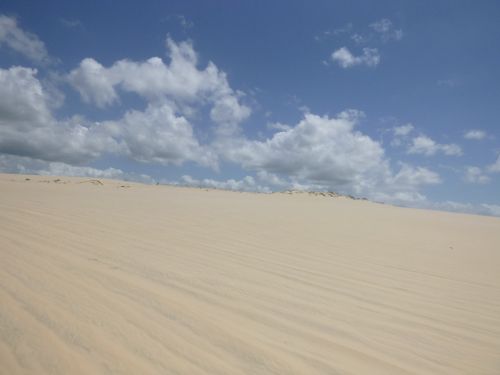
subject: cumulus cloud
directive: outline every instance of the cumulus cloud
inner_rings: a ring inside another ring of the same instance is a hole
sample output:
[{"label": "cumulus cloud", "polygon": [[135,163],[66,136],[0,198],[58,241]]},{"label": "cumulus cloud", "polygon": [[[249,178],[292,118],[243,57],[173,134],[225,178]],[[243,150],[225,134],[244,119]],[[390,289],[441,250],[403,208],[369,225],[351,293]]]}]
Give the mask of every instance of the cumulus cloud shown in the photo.
[{"label": "cumulus cloud", "polygon": [[291,129],[292,128],[288,125],[283,123],[277,122],[272,122],[267,124],[267,128],[272,130],[279,131],[286,131]]},{"label": "cumulus cloud", "polygon": [[393,130],[394,135],[398,137],[403,137],[408,135],[414,130],[414,126],[411,124],[410,123],[403,125],[394,127]]},{"label": "cumulus cloud", "polygon": [[380,56],[378,50],[375,48],[362,48],[362,54],[357,56],[353,55],[346,47],[341,47],[332,53],[331,57],[332,61],[338,63],[339,66],[343,68],[348,68],[360,65],[364,65],[369,67],[373,67],[377,66],[380,62]]},{"label": "cumulus cloud", "polygon": [[23,30],[17,25],[17,19],[3,15],[0,15],[0,47],[4,45],[20,54],[37,63],[45,63],[49,61],[49,57],[44,43],[34,34]]},{"label": "cumulus cloud", "polygon": [[500,172],[500,155],[495,162],[483,168],[475,166],[469,166],[465,167],[464,172],[464,180],[469,183],[480,184],[485,184],[491,181],[491,174],[498,173]]},{"label": "cumulus cloud", "polygon": [[144,98],[149,102],[161,103],[167,99],[176,103],[181,109],[185,106],[207,103],[212,105],[211,114],[212,120],[218,124],[226,127],[237,124],[246,119],[251,113],[250,108],[239,101],[243,93],[234,91],[230,86],[225,73],[221,71],[211,62],[202,70],[198,68],[198,58],[191,42],[186,42],[175,43],[172,39],[167,38],[167,50],[171,61],[167,65],[160,57],[153,57],[145,61],[138,62],[127,60],[121,60],[116,62],[109,67],[105,67],[98,62],[91,58],[83,59],[78,68],[71,71],[66,79],[79,93],[84,101],[95,104],[100,107],[105,107],[119,101],[119,91],[134,93]]},{"label": "cumulus cloud", "polygon": [[391,141],[391,145],[394,146],[401,146],[403,143],[408,141],[409,134],[413,132],[414,128],[413,124],[408,123],[408,124],[392,127],[394,128],[390,129],[393,135],[393,139]]},{"label": "cumulus cloud", "polygon": [[426,168],[422,167],[413,167],[409,165],[402,163],[402,166],[398,173],[393,177],[389,179],[389,184],[392,185],[399,186],[401,190],[401,188],[417,187],[419,186],[437,184],[441,183],[441,179],[438,174]]},{"label": "cumulus cloud", "polygon": [[425,168],[416,168],[403,164],[398,172],[393,172],[380,144],[354,128],[362,116],[362,112],[350,110],[341,113],[335,117],[320,116],[305,112],[303,120],[294,126],[280,126],[280,131],[265,140],[250,140],[243,138],[227,140],[219,146],[219,152],[225,160],[238,164],[248,171],[254,171],[262,183],[279,188],[296,188],[316,190],[332,190],[348,194],[390,200],[397,194],[414,197],[420,187],[431,184],[435,184],[441,181],[437,174]]},{"label": "cumulus cloud", "polygon": [[118,95],[114,88],[114,82],[103,66],[92,58],[85,58],[80,64],[79,68],[75,69],[69,74],[68,79],[72,86],[78,91],[85,102],[93,102],[99,107],[104,107],[118,101]]},{"label": "cumulus cloud", "polygon": [[50,105],[51,97],[36,77],[37,71],[33,69],[21,67],[12,67],[8,69],[0,69],[0,130],[0,153],[31,157],[51,161],[63,161],[76,164],[98,157],[103,151],[112,150],[116,145],[114,141],[107,133],[106,129],[98,124],[89,124],[81,118],[77,116],[58,122],[52,115]]},{"label": "cumulus cloud", "polygon": [[217,159],[215,154],[207,148],[200,145],[193,132],[192,126],[186,118],[176,114],[172,105],[168,103],[160,104],[150,104],[144,111],[130,110],[119,120],[106,122],[105,124],[108,130],[119,142],[121,146],[120,152],[135,160],[142,162],[179,165],[190,160],[205,166],[217,168]]},{"label": "cumulus cloud", "polygon": [[[356,55],[345,46],[334,51],[330,57],[333,62],[338,64],[341,68],[350,68],[356,66],[363,66],[374,67],[378,65],[381,59],[379,51],[377,48],[370,48],[366,47],[362,49],[362,54]],[[394,28],[392,21],[385,18],[368,25],[373,31],[365,35],[355,32],[351,33],[350,38],[357,45],[367,44],[369,42],[376,42],[380,38],[383,42],[394,41],[400,41],[403,37],[403,30]],[[349,29],[342,29],[342,33],[351,32],[352,28],[352,24]],[[324,61],[323,64],[328,65],[328,62]]]},{"label": "cumulus cloud", "polygon": [[480,130],[474,129],[468,131],[464,134],[464,138],[470,140],[481,140],[485,138],[487,134],[484,131]]},{"label": "cumulus cloud", "polygon": [[441,150],[445,155],[452,156],[459,156],[463,155],[463,151],[462,151],[461,147],[455,144],[438,144],[439,150]]},{"label": "cumulus cloud", "polygon": [[106,154],[124,155],[137,161],[179,165],[186,161],[190,160],[205,166],[217,167],[217,159],[213,152],[201,146],[193,133],[192,126],[186,118],[176,113],[174,104],[167,101],[161,104],[151,104],[143,111],[129,110],[120,119],[98,123],[91,123],[79,116],[61,120],[54,118],[49,107],[50,96],[36,77],[36,70],[22,67],[14,67],[7,70],[0,69],[0,147],[0,153],[30,157],[47,161],[57,161],[79,165],[89,162]]},{"label": "cumulus cloud", "polygon": [[100,106],[110,105],[119,101],[120,91],[134,92],[146,99],[147,103],[145,110],[127,110],[121,118],[92,123],[81,116],[59,119],[54,117],[51,103],[60,102],[37,77],[37,70],[21,67],[0,70],[0,153],[28,157],[48,161],[58,161],[75,165],[81,165],[108,154],[122,156],[142,162],[179,165],[188,160],[217,169],[217,155],[210,147],[200,145],[188,116],[207,103],[211,105],[210,117],[217,125],[217,131],[227,136],[237,132],[239,123],[250,115],[250,108],[240,103],[243,93],[231,89],[224,73],[210,62],[204,71],[197,68],[197,57],[190,42],[177,43],[167,39],[171,61],[167,66],[159,57],[138,63],[125,60],[120,61],[107,68],[92,59],[84,59],[79,66],[68,75],[67,79],[80,93],[84,100]]},{"label": "cumulus cloud", "polygon": [[47,99],[41,84],[36,77],[37,71],[36,69],[27,68],[14,66],[9,69],[0,69],[0,94],[2,99],[0,102],[0,112],[1,118],[4,122],[11,120],[17,123],[24,129],[31,127],[33,122],[40,122],[45,123],[51,120],[50,108],[48,106]]},{"label": "cumulus cloud", "polygon": [[429,137],[424,135],[420,135],[412,139],[411,143],[408,149],[408,154],[422,154],[428,156],[434,155],[439,152],[449,156],[460,156],[463,154],[462,150],[459,145],[453,144],[439,144]]},{"label": "cumulus cloud", "polygon": [[487,170],[492,173],[496,173],[500,172],[500,156],[498,156],[497,160],[492,164],[487,167]]},{"label": "cumulus cloud", "polygon": [[372,29],[381,36],[382,40],[385,41],[395,40],[398,41],[403,38],[403,31],[400,29],[395,29],[391,20],[385,18],[377,21],[369,25],[371,29]]},{"label": "cumulus cloud", "polygon": [[215,103],[210,112],[210,116],[213,121],[219,125],[218,132],[223,135],[229,135],[237,131],[237,125],[244,120],[250,115],[250,108],[239,103],[237,97],[234,95],[224,95],[215,101]]},{"label": "cumulus cloud", "polygon": [[240,164],[245,168],[256,170],[261,170],[319,183],[327,183],[338,186],[352,183],[361,175],[380,168],[380,162],[383,155],[383,150],[380,145],[361,133],[353,131],[356,115],[342,114],[336,118],[321,117],[307,112],[299,124],[287,131],[275,133],[272,138],[262,141],[250,141],[246,140],[230,145],[224,151],[227,158]]},{"label": "cumulus cloud", "polygon": [[466,182],[478,184],[484,184],[489,182],[490,181],[490,177],[483,173],[482,169],[478,167],[474,166],[469,166],[465,168],[465,173],[464,178]]},{"label": "cumulus cloud", "polygon": [[428,185],[440,184],[442,181],[440,175],[424,167],[415,167],[404,163],[400,163],[400,168],[398,172],[389,174],[379,185],[376,190],[368,194],[368,197],[375,200],[394,204],[418,207],[427,202],[427,198],[420,191],[421,188]]}]

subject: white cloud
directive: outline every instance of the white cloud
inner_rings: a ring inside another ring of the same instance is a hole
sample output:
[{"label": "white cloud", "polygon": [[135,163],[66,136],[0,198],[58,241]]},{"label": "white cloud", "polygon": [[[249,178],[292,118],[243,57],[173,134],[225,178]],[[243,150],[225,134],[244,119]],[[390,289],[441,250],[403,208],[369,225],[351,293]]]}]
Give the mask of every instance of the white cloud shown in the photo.
[{"label": "white cloud", "polygon": [[402,187],[415,187],[419,186],[437,184],[441,183],[441,179],[438,174],[426,168],[422,167],[413,167],[403,163],[400,170],[394,177],[389,179],[389,184]]},{"label": "white cloud", "polygon": [[240,103],[243,93],[234,90],[230,87],[225,74],[210,62],[204,70],[198,69],[198,58],[190,42],[176,43],[167,37],[167,45],[171,63],[165,64],[161,58],[154,57],[142,62],[122,60],[107,68],[91,58],[84,59],[67,77],[68,81],[81,95],[84,101],[94,103],[101,108],[119,102],[119,91],[132,92],[144,98],[149,104],[144,112],[129,110],[122,119],[106,122],[107,126],[113,129],[113,137],[119,138],[126,154],[133,159],[145,162],[155,162],[163,164],[180,164],[188,159],[203,165],[217,168],[217,156],[207,147],[200,146],[186,117],[192,117],[194,113],[207,103],[211,105],[210,118],[216,123],[219,136],[229,136],[238,131],[238,125],[250,115],[251,111],[249,107]]},{"label": "white cloud", "polygon": [[436,142],[427,136],[421,135],[412,139],[411,143],[408,149],[408,154],[422,154],[428,156],[441,152],[449,156],[459,156],[463,154],[462,150],[459,145],[453,144],[440,144]]},{"label": "white cloud", "polygon": [[418,136],[413,139],[410,148],[408,149],[408,153],[415,154],[433,155],[437,152],[439,148],[437,143],[429,137],[425,136]]},{"label": "white cloud", "polygon": [[267,126],[268,129],[279,131],[287,131],[291,129],[291,128],[289,125],[278,122],[273,122],[275,123],[268,123]]},{"label": "white cloud", "polygon": [[414,167],[404,163],[400,163],[401,165],[400,169],[397,173],[386,176],[384,181],[372,192],[367,196],[374,200],[393,204],[418,207],[427,202],[427,198],[419,190],[426,185],[431,185],[440,184],[442,181],[439,175],[435,172],[423,167]]},{"label": "white cloud", "polygon": [[[381,59],[379,51],[377,48],[363,48],[360,55],[353,54],[348,48],[344,46],[334,51],[330,57],[333,62],[338,64],[341,68],[347,68],[364,65],[365,66],[374,67],[378,65]],[[387,42],[393,40],[398,41],[403,38],[403,31],[400,29],[395,29],[392,23],[389,19],[382,19],[369,25],[369,27],[375,31],[366,35],[362,35],[356,32],[351,33],[350,38],[355,44],[366,44],[371,41],[376,41],[374,37],[379,36],[382,41]],[[352,25],[350,25],[349,29],[341,29],[340,33],[352,32]],[[328,65],[327,61],[323,61],[323,64]]]},{"label": "white cloud", "polygon": [[189,160],[205,166],[217,168],[217,157],[210,149],[201,146],[193,133],[192,126],[186,118],[176,113],[174,104],[167,101],[161,104],[149,104],[144,112],[131,110],[118,120],[90,123],[83,118],[78,116],[62,120],[55,120],[47,104],[52,100],[36,76],[36,70],[22,67],[14,67],[7,70],[0,69],[0,147],[0,153],[29,157],[49,161],[59,161],[71,164],[84,164],[105,154],[124,155],[136,161],[178,165]]},{"label": "white cloud", "polygon": [[380,167],[379,163],[383,155],[383,150],[378,143],[363,135],[353,130],[356,118],[345,113],[336,118],[322,117],[308,113],[300,123],[289,130],[276,133],[271,138],[264,141],[251,141],[243,140],[230,145],[223,151],[228,159],[240,163],[243,167],[254,170],[265,170],[272,173],[282,174],[302,180],[306,180],[316,183],[323,183],[335,185],[352,184],[357,177]]},{"label": "white cloud", "polygon": [[219,125],[218,131],[223,134],[226,135],[230,134],[237,130],[236,126],[247,118],[251,114],[250,108],[239,103],[237,98],[233,93],[219,97],[216,101],[210,112],[210,116],[213,121]]},{"label": "white cloud", "polygon": [[353,33],[350,38],[357,44],[362,44],[366,42],[367,40],[367,38],[357,33]]},{"label": "white cloud", "polygon": [[115,83],[112,78],[107,72],[106,68],[92,58],[86,58],[81,62],[79,67],[70,73],[68,79],[72,86],[78,91],[85,102],[93,102],[99,107],[104,107],[118,101],[118,95],[113,87]]},{"label": "white cloud", "polygon": [[0,153],[31,157],[51,161],[65,161],[71,163],[79,163],[96,158],[104,151],[111,151],[116,145],[114,141],[107,133],[106,129],[98,124],[89,124],[83,119],[77,116],[58,122],[52,115],[50,105],[52,98],[36,77],[37,70],[23,67],[13,67],[9,69],[0,69],[0,133]]},{"label": "white cloud", "polygon": [[408,141],[408,137],[411,132],[413,132],[414,128],[413,124],[408,123],[408,124],[393,127],[391,130],[393,134],[393,139],[392,139],[390,144],[393,146],[401,146],[403,143]]},{"label": "white cloud", "polygon": [[[55,101],[51,94],[36,77],[37,70],[19,67],[0,70],[0,153],[29,157],[49,161],[59,161],[71,164],[81,165],[107,154],[125,156],[141,162],[179,165],[188,160],[217,169],[217,155],[210,147],[200,145],[187,117],[207,102],[212,104],[210,115],[219,133],[229,137],[239,129],[238,124],[250,115],[250,109],[237,101],[243,94],[230,88],[224,73],[211,64],[203,72],[196,68],[196,55],[190,43],[176,44],[168,40],[172,62],[167,66],[160,59],[154,58],[142,63],[133,63],[126,60],[115,63],[112,68],[105,68],[94,60],[86,59],[70,74],[68,78],[79,91],[84,99],[100,106],[108,105],[119,100],[117,88],[135,92],[148,100],[145,111],[129,110],[121,118],[92,124],[80,116],[59,120],[53,116],[50,104]],[[164,79],[162,85],[155,81]]]},{"label": "white cloud", "polygon": [[389,32],[392,28],[392,22],[388,19],[382,19],[380,20],[375,22],[369,25],[375,31],[381,33],[385,33]]},{"label": "white cloud", "polygon": [[496,173],[500,172],[500,156],[498,156],[497,160],[492,164],[487,167],[487,169],[489,172]]},{"label": "white cloud", "polygon": [[304,114],[304,119],[294,126],[280,126],[281,130],[264,141],[232,138],[218,145],[221,156],[228,160],[256,173],[261,182],[279,189],[288,188],[295,188],[319,190],[332,190],[347,194],[370,197],[378,199],[383,196],[384,200],[392,200],[395,195],[415,197],[422,186],[441,182],[437,174],[425,168],[402,165],[397,173],[393,172],[380,144],[369,137],[353,129],[363,113],[352,111],[345,111],[333,118],[308,113]]},{"label": "white cloud", "polygon": [[0,69],[0,114],[3,121],[11,120],[16,122],[20,122],[23,129],[31,127],[33,122],[41,122],[45,123],[51,120],[51,115],[46,96],[40,83],[36,77],[37,71],[36,69],[27,68],[14,66],[9,69]]},{"label": "white cloud", "polygon": [[110,132],[121,144],[120,152],[135,160],[148,163],[171,164],[179,165],[190,160],[205,166],[217,168],[217,157],[211,150],[200,145],[193,132],[192,126],[185,117],[177,115],[171,104],[165,103],[161,105],[148,105],[145,111],[130,110],[120,120],[110,121],[105,123]]},{"label": "white cloud", "polygon": [[470,182],[468,183],[483,184],[487,183],[490,181],[490,177],[483,173],[482,169],[478,167],[474,166],[469,166],[465,168],[465,173],[464,177],[465,181]]},{"label": "white cloud", "polygon": [[483,168],[475,166],[471,166],[465,167],[464,172],[464,179],[466,182],[478,184],[484,184],[490,182],[491,178],[490,175],[496,173],[500,172],[500,155],[495,162]]},{"label": "white cloud", "polygon": [[363,65],[371,67],[377,66],[380,62],[380,56],[378,50],[375,48],[362,48],[363,53],[357,56],[353,55],[345,46],[333,52],[331,56],[332,61],[336,62],[343,68],[348,68],[359,65]]},{"label": "white cloud", "polygon": [[49,57],[45,45],[35,34],[25,31],[18,27],[17,22],[15,18],[2,15],[0,15],[0,46],[5,45],[20,54],[37,63],[44,63],[49,61]]},{"label": "white cloud", "polygon": [[485,138],[487,134],[484,131],[480,130],[474,129],[468,131],[464,134],[464,138],[470,140],[481,140]]},{"label": "white cloud", "polygon": [[414,126],[411,124],[410,123],[403,125],[394,127],[393,130],[395,136],[402,137],[409,135],[409,133],[413,131],[414,130]]},{"label": "white cloud", "polygon": [[438,144],[439,148],[445,155],[452,156],[459,156],[463,155],[463,151],[462,151],[461,147],[455,144]]},{"label": "white cloud", "polygon": [[150,102],[162,103],[167,99],[176,103],[181,110],[186,106],[197,105],[208,103],[212,105],[211,114],[211,119],[222,127],[229,127],[239,123],[247,118],[251,112],[249,107],[239,102],[243,94],[235,91],[230,87],[225,73],[221,71],[210,61],[204,70],[197,69],[198,59],[191,42],[184,42],[176,43],[167,37],[167,47],[170,58],[170,63],[166,65],[160,57],[154,57],[142,62],[136,62],[128,60],[119,60],[109,67],[104,67],[96,61],[90,58],[84,59],[78,68],[74,69],[67,77],[68,81],[81,95],[84,101],[93,103],[100,107],[104,107],[119,101],[119,90],[135,93]]},{"label": "white cloud", "polygon": [[400,29],[395,29],[391,20],[384,18],[373,23],[369,25],[374,31],[380,35],[383,41],[395,40],[397,41],[403,39],[403,31]]}]

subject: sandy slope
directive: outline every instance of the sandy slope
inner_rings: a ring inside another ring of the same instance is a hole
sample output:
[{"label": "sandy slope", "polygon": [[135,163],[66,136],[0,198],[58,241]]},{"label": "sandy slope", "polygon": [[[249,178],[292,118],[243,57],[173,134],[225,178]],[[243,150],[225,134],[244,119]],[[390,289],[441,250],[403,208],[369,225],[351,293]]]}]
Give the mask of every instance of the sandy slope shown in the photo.
[{"label": "sandy slope", "polygon": [[279,194],[267,195],[134,184],[103,180],[103,186],[80,179],[38,177],[0,174],[0,374],[98,374],[102,373],[153,374],[315,374],[500,374],[500,219],[398,208],[348,199]]}]

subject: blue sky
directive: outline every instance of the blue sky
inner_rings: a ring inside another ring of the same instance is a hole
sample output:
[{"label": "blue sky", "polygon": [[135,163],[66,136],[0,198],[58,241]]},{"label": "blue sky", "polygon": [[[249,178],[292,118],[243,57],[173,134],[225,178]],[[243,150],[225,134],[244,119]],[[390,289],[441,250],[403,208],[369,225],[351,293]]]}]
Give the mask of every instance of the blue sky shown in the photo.
[{"label": "blue sky", "polygon": [[426,2],[404,1],[254,1],[219,1],[215,3],[188,1],[113,2],[25,1],[2,1],[0,14],[0,170],[6,172],[79,175],[268,192],[289,189],[332,190],[401,205],[500,215],[500,48],[500,4],[496,1],[446,1]]}]

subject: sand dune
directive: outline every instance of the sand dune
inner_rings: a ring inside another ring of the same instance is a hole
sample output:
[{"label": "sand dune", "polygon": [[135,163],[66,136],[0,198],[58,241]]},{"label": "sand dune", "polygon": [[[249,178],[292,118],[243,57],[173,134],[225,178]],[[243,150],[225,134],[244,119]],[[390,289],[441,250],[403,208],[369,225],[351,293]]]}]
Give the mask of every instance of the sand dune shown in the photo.
[{"label": "sand dune", "polygon": [[136,184],[127,182],[59,177],[0,175],[0,374],[415,374],[500,374],[500,219],[495,218],[398,208],[364,201],[300,194],[257,194]]}]

